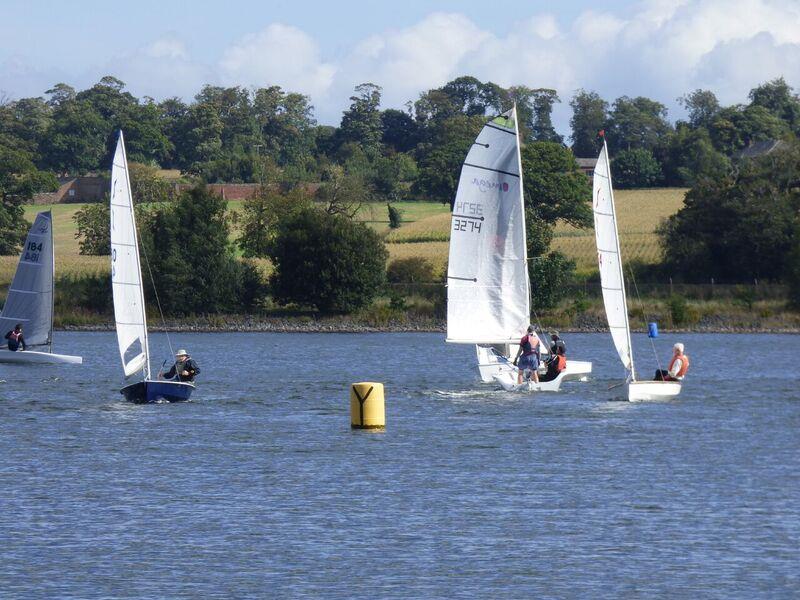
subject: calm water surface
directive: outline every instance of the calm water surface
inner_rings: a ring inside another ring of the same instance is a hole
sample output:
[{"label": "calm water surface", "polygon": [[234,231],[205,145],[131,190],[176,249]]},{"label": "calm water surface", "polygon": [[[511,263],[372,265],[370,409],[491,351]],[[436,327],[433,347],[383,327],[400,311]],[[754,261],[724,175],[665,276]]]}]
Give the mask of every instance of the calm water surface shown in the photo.
[{"label": "calm water surface", "polygon": [[[788,597],[800,594],[800,335],[682,335],[694,365],[680,398],[672,402],[631,404],[610,399],[622,373],[607,334],[567,335],[570,356],[594,360],[593,380],[569,385],[562,394],[510,395],[473,382],[473,348],[448,345],[436,334],[293,335],[289,334],[196,334],[173,336],[173,343],[188,347],[204,371],[192,403],[135,407],[120,400],[121,371],[112,334],[57,333],[57,351],[84,355],[83,367],[0,367],[0,559],[0,594],[3,598],[306,597],[596,597],[600,596],[741,597]],[[352,432],[349,426],[348,384],[362,379],[385,382],[388,426],[384,433]],[[648,340],[636,336],[638,364],[648,373],[657,366]],[[663,335],[657,341],[663,361],[676,337]],[[165,349],[164,336],[153,335],[152,347]]]}]

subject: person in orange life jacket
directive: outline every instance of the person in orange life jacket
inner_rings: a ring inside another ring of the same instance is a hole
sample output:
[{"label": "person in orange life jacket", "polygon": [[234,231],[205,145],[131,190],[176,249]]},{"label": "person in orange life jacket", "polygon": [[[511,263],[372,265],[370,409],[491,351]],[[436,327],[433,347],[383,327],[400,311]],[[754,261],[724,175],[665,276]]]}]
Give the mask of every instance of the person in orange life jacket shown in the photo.
[{"label": "person in orange life jacket", "polygon": [[558,346],[554,355],[549,360],[547,364],[547,372],[538,380],[541,382],[553,381],[566,367],[566,358],[564,353],[565,351],[563,346]]},{"label": "person in orange life jacket", "polygon": [[657,370],[655,376],[655,381],[682,381],[689,367],[690,362],[688,355],[684,354],[684,344],[680,343],[676,343],[673,347],[673,354],[671,361],[667,370],[661,369]]},{"label": "person in orange life jacket", "polygon": [[196,375],[200,374],[200,369],[196,362],[190,357],[186,350],[180,349],[175,353],[176,361],[169,371],[163,374],[164,379],[177,379],[183,382],[192,382]]},{"label": "person in orange life jacket", "polygon": [[17,351],[21,348],[23,351],[27,349],[22,330],[22,325],[18,322],[15,326],[14,330],[10,331],[5,334],[5,338],[8,340],[8,349],[12,351]]},{"label": "person in orange life jacket", "polygon": [[527,327],[527,334],[521,339],[518,352],[513,362],[518,368],[518,384],[522,384],[525,373],[528,370],[532,371],[532,377],[534,382],[539,383],[538,373],[539,361],[539,337],[535,335],[533,326]]}]

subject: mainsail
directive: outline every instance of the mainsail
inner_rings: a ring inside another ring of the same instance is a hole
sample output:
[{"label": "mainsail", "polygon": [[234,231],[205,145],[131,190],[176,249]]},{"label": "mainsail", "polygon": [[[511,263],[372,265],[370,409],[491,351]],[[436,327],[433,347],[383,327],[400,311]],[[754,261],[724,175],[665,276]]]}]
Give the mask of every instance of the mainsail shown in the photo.
[{"label": "mainsail", "polygon": [[113,161],[111,180],[110,215],[111,259],[112,285],[117,337],[121,358],[126,378],[144,369],[146,378],[150,377],[149,353],[140,260],[128,168],[122,132],[120,133]]},{"label": "mainsail", "polygon": [[51,213],[47,211],[38,214],[27,236],[23,250],[0,317],[0,332],[4,335],[18,323],[23,324],[24,338],[28,346],[46,345],[52,343],[53,297],[54,257],[52,223]]},{"label": "mainsail", "polygon": [[607,148],[604,141],[594,172],[593,181],[593,206],[595,230],[602,292],[608,324],[614,343],[623,365],[633,377],[634,367],[622,264],[615,208]]},{"label": "mainsail", "polygon": [[527,255],[517,115],[515,108],[486,123],[471,148],[463,165],[453,209],[448,269],[448,312],[447,341],[459,343],[504,343],[520,340],[530,320],[530,287],[527,269]]}]

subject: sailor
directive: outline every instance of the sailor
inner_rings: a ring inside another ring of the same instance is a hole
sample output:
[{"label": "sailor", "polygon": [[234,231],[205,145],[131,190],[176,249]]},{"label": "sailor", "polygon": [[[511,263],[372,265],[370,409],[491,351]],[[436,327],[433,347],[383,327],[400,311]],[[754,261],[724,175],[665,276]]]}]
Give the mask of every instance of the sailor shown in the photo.
[{"label": "sailor", "polygon": [[27,347],[23,336],[22,325],[18,322],[15,326],[14,330],[8,331],[5,335],[5,337],[8,341],[8,349],[12,351],[18,351],[20,348],[24,351]]},{"label": "sailor", "polygon": [[559,346],[547,364],[547,372],[538,380],[541,382],[546,382],[554,380],[566,367],[566,358],[564,354],[565,350],[563,346]]},{"label": "sailor", "polygon": [[673,355],[667,370],[660,369],[656,371],[655,378],[656,381],[682,381],[689,367],[690,363],[689,356],[684,353],[684,343],[676,343],[673,347]]},{"label": "sailor", "polygon": [[187,382],[192,382],[196,375],[200,374],[200,369],[196,362],[189,355],[185,349],[180,349],[175,353],[176,360],[173,366],[162,376],[166,379],[175,379],[177,375],[178,381]]},{"label": "sailor", "polygon": [[518,367],[518,384],[522,384],[525,373],[528,370],[532,371],[532,377],[534,382],[539,383],[538,373],[539,361],[539,339],[534,332],[534,328],[532,325],[527,328],[527,334],[521,339],[518,352],[514,360],[514,364]]},{"label": "sailor", "polygon": [[566,347],[565,343],[559,336],[557,332],[551,334],[551,340],[550,351],[553,356],[557,356],[559,354],[558,350],[560,347],[563,351],[562,355],[566,356]]}]

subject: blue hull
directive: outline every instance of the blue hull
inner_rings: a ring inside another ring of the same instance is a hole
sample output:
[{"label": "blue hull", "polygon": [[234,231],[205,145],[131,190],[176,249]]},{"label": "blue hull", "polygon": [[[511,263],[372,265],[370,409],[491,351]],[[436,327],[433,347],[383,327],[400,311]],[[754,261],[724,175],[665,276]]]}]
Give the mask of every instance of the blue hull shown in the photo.
[{"label": "blue hull", "polygon": [[126,386],[119,391],[124,395],[126,400],[135,403],[153,403],[162,401],[171,402],[180,402],[189,400],[192,392],[195,388],[194,384],[186,382],[151,380],[146,380]]}]

